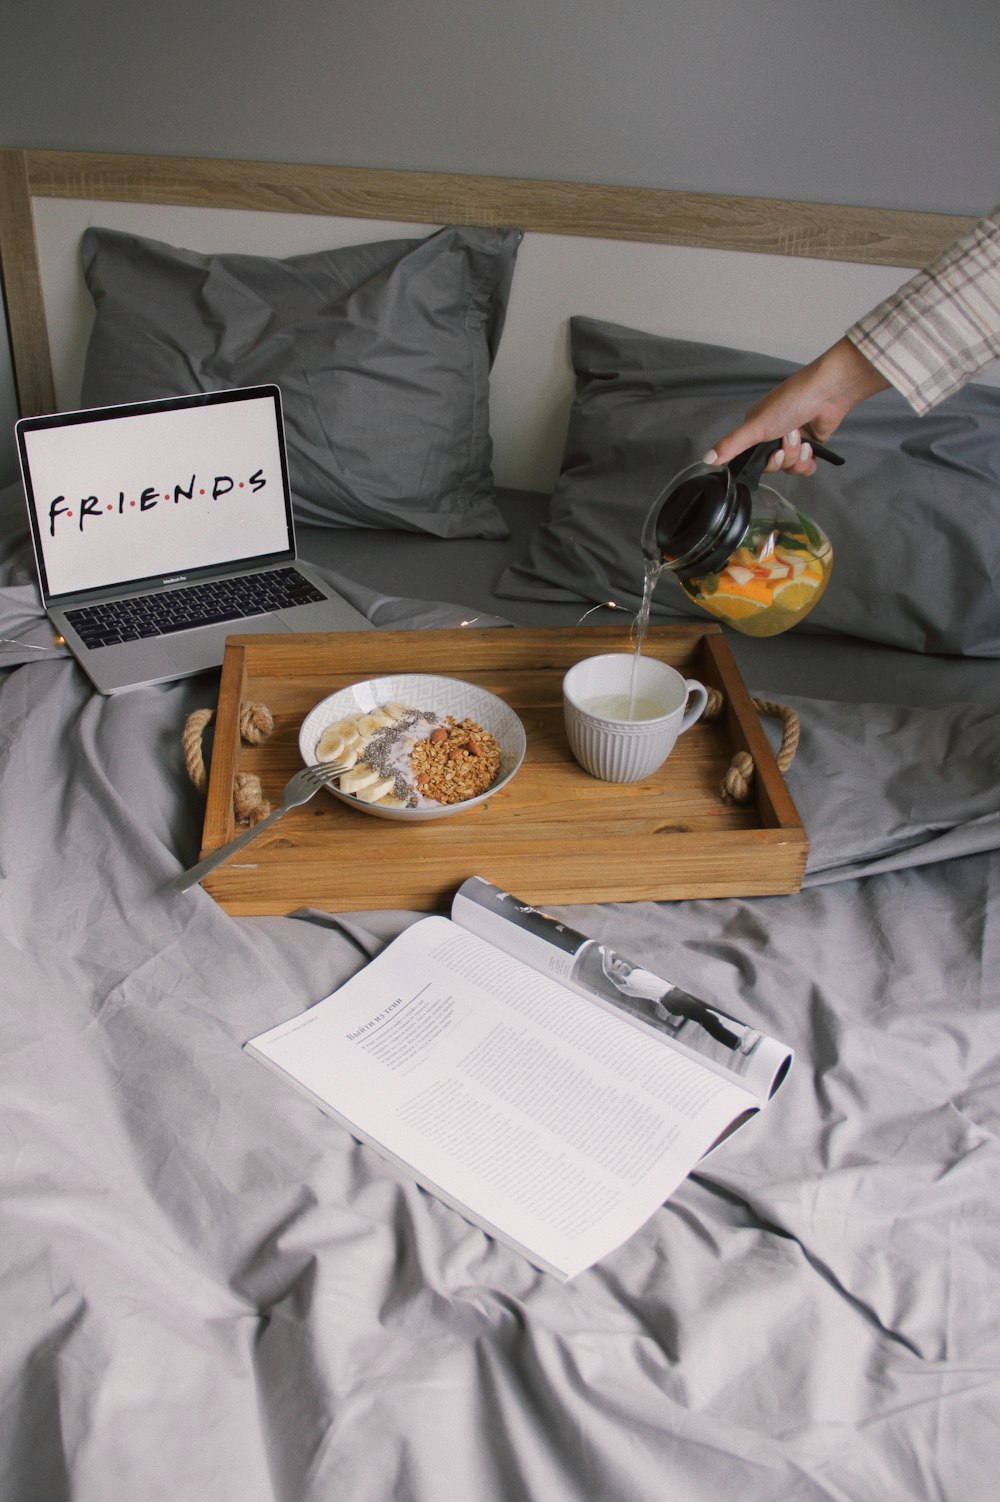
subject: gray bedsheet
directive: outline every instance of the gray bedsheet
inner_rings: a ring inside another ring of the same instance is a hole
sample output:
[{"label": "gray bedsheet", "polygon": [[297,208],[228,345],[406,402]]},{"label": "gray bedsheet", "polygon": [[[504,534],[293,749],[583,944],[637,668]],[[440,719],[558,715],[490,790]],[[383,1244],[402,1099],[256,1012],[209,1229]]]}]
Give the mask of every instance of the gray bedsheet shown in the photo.
[{"label": "gray bedsheet", "polygon": [[[1000,1023],[1000,688],[997,663],[950,664],[800,637],[748,656],[755,691],[793,696],[804,738],[788,779],[813,839],[808,881],[800,895],[766,899],[596,905],[558,910],[574,924],[790,1042],[797,1063],[767,1112],[708,1161],[626,1246],[566,1286],[548,1278],[405,1180],[241,1051],[242,1042],[331,991],[417,915],[403,911],[232,919],[205,892],[170,893],[169,877],[195,857],[203,808],[184,774],[179,732],[190,709],[215,702],[216,676],[102,700],[68,658],[48,651],[23,542],[9,516],[0,574],[0,709],[0,972],[3,976],[0,1495],[4,1502],[452,1502],[641,1502],[739,1497],[746,1502],[986,1502],[996,1496],[1000,1345],[996,1292],[1000,1270]],[[468,618],[461,593],[436,580],[395,592],[344,564],[339,580],[380,624],[432,625]],[[469,608],[492,614],[469,573]]]}]

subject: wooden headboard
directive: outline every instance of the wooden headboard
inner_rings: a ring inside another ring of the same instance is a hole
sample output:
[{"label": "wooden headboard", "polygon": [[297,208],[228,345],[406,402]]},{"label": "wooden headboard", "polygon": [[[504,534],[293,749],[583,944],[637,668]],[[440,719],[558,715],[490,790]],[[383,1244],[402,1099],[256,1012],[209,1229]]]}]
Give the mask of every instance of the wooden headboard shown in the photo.
[{"label": "wooden headboard", "polygon": [[511,226],[526,231],[491,396],[497,477],[501,484],[548,490],[556,471],[572,381],[566,351],[566,318],[579,312],[685,338],[700,338],[805,360],[834,339],[849,322],[903,279],[898,269],[922,266],[973,221],[959,216],[568,182],[225,160],[4,149],[0,153],[0,257],[17,403],[23,415],[74,405],[91,311],[77,263],[78,237],[88,223],[108,224],[197,249],[240,249],[282,254],[456,223]]}]

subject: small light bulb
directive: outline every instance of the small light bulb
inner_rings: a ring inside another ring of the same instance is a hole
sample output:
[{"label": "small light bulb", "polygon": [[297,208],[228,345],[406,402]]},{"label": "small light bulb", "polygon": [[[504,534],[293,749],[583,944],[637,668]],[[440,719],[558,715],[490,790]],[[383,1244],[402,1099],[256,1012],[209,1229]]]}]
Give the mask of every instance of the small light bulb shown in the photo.
[{"label": "small light bulb", "polygon": [[617,609],[616,601],[610,600],[598,604],[592,607],[581,616],[578,622],[578,625],[583,623],[589,615],[596,611],[604,608]]}]

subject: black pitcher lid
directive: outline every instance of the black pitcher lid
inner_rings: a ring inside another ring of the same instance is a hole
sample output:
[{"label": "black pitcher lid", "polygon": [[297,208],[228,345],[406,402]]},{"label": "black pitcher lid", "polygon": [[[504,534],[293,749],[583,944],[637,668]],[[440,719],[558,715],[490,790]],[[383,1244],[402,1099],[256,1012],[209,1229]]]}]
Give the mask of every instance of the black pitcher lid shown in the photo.
[{"label": "black pitcher lid", "polygon": [[658,556],[670,563],[678,574],[715,572],[722,567],[745,536],[751,515],[751,497],[746,485],[734,484],[727,468],[711,468],[704,466],[696,474],[688,474],[663,497],[655,519],[655,543]]}]

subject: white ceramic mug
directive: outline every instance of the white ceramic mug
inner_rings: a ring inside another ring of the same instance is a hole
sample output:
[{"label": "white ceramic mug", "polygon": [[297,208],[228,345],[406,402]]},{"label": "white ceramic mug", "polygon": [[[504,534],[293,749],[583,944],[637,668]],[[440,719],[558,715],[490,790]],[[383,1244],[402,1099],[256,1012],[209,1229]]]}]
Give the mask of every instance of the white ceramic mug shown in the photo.
[{"label": "white ceramic mug", "polygon": [[564,716],[568,741],[574,757],[590,774],[606,782],[633,783],[651,775],[665,762],[680,735],[694,724],[707,706],[707,690],[699,681],[686,678],[664,662],[644,655],[636,659],[634,653],[608,653],[584,659],[568,670],[563,681]]}]

